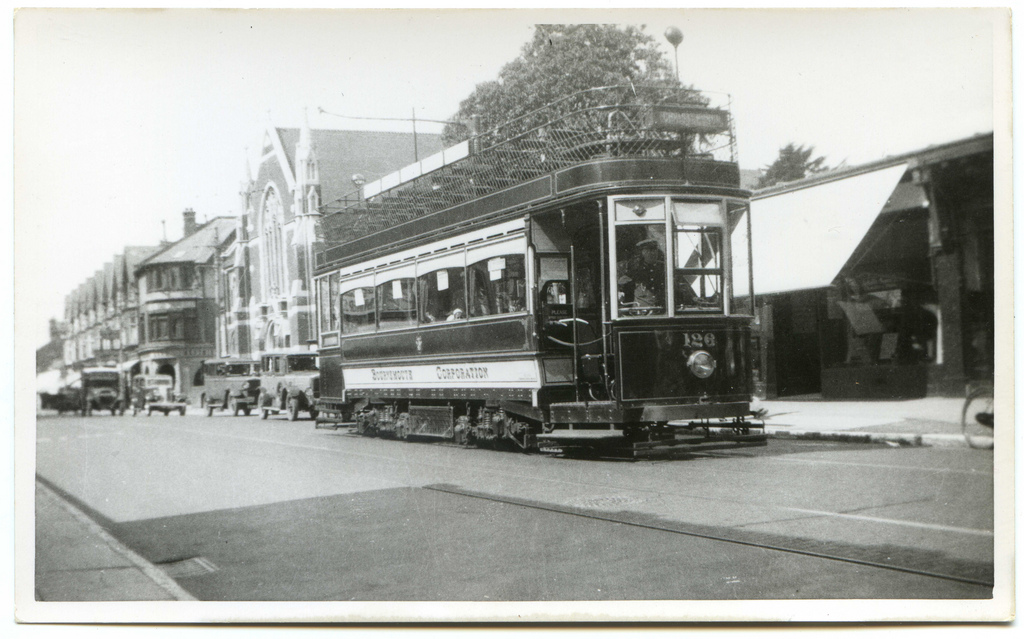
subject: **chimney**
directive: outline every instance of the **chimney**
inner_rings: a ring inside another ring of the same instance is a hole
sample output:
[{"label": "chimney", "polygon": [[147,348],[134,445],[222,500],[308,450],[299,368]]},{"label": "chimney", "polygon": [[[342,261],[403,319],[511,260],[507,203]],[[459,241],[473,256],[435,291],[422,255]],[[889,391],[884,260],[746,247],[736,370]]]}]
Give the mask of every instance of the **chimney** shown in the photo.
[{"label": "chimney", "polygon": [[196,219],[196,213],[190,208],[183,212],[184,227],[183,232],[183,237],[187,237],[196,232],[197,228]]}]

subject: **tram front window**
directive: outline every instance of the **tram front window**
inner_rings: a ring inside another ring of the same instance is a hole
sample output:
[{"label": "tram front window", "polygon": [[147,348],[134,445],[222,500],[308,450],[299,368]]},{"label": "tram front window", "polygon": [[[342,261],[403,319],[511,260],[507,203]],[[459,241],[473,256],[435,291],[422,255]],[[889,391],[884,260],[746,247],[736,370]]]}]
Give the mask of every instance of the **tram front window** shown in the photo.
[{"label": "tram front window", "polygon": [[620,225],[616,228],[618,304],[619,316],[650,315],[666,315],[666,243],[664,223]]},{"label": "tram front window", "polygon": [[694,311],[720,310],[722,305],[722,293],[721,233],[718,228],[694,225],[677,227],[675,235],[676,258],[675,263],[675,303],[677,312]]}]

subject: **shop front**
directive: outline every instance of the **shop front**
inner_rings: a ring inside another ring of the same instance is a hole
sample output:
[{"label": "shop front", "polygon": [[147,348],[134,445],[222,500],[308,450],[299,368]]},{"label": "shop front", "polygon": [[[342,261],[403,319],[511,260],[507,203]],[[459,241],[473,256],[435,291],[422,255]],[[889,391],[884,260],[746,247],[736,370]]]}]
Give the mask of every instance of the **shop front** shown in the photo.
[{"label": "shop front", "polygon": [[941,395],[962,395],[967,380],[991,378],[994,339],[993,260],[992,137],[981,136],[885,161],[762,191],[754,195],[752,207],[755,285],[762,346],[759,367],[768,396],[818,395],[836,399],[894,399]]}]

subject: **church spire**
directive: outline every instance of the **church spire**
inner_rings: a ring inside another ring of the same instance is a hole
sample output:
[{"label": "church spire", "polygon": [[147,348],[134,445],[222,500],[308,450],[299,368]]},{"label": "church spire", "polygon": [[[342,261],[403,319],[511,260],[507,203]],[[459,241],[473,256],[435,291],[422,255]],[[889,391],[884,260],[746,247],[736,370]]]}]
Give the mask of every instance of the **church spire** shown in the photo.
[{"label": "church spire", "polygon": [[316,151],[308,116],[308,108],[304,108],[303,122],[296,147],[296,177],[296,184],[301,185],[304,196],[309,196],[308,189],[315,186],[319,186],[319,170]]}]

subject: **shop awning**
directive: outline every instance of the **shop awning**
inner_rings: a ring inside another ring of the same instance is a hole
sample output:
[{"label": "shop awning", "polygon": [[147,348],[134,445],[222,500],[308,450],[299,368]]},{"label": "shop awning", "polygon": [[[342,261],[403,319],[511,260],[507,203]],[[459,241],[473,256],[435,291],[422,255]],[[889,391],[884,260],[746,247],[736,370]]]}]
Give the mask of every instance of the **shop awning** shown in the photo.
[{"label": "shop awning", "polygon": [[[751,204],[754,270],[754,290],[757,295],[828,287],[846,263],[886,204],[906,170],[906,163],[893,166],[848,177],[809,185],[805,187],[753,200]],[[740,242],[746,244],[745,220],[739,224],[733,238],[734,254],[739,257],[745,253]],[[736,295],[746,295],[745,277],[737,276]],[[741,258],[735,265],[734,273],[744,273],[747,266]]]}]

